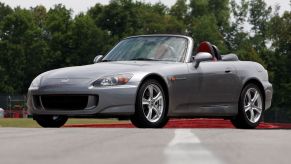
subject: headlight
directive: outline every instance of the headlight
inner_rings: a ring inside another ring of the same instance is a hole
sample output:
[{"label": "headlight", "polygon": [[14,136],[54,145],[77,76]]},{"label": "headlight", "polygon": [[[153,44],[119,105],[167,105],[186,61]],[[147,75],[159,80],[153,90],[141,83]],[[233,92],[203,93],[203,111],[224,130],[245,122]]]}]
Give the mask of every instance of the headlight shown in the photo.
[{"label": "headlight", "polygon": [[41,76],[37,76],[32,82],[29,88],[30,89],[38,89],[41,81]]},{"label": "headlight", "polygon": [[127,83],[128,83],[128,81],[132,78],[133,74],[118,74],[120,75],[106,76],[101,78],[95,81],[93,84],[94,87],[107,86],[123,85]]}]

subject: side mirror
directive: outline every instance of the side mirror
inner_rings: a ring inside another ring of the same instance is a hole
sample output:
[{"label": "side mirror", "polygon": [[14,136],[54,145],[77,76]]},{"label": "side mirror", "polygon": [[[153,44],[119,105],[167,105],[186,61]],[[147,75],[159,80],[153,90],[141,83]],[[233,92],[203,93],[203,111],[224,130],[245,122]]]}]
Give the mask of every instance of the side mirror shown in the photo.
[{"label": "side mirror", "polygon": [[213,60],[213,56],[209,53],[205,52],[200,52],[198,53],[197,53],[194,59],[195,63],[195,68],[199,68],[198,67],[200,63],[200,62],[207,61],[212,61]]},{"label": "side mirror", "polygon": [[103,55],[98,55],[94,58],[93,63],[96,64],[94,63],[98,63],[103,59]]}]

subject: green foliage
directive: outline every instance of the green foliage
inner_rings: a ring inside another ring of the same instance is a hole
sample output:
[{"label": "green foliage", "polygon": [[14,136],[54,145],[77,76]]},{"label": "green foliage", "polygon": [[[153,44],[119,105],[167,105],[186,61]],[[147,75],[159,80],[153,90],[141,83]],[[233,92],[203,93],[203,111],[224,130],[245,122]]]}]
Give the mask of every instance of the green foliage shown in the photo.
[{"label": "green foliage", "polygon": [[[38,6],[30,9],[12,8],[0,2],[0,93],[25,93],[33,78],[39,74],[48,70],[68,66],[90,64],[95,55],[104,54],[119,40],[130,35],[166,33],[173,34],[184,34],[193,37],[196,45],[206,40],[218,46],[223,53],[233,52],[238,54],[241,60],[257,61],[267,68],[275,90],[273,108],[291,117],[291,93],[291,15],[289,10],[282,15],[278,14],[278,6],[273,10],[262,0],[189,0],[179,0],[170,8],[161,3],[151,4],[133,0],[111,0],[108,5],[97,4],[86,12],[72,17],[72,11],[60,4],[48,10],[43,6]],[[251,31],[247,32],[244,28],[247,22],[251,27]],[[282,110],[290,108],[286,111]]]},{"label": "green foliage", "polygon": [[252,45],[250,41],[248,40],[245,41],[240,44],[240,48],[235,51],[235,53],[239,55],[239,57],[241,60],[245,60],[254,61],[259,63],[263,65],[264,66],[266,66],[265,62],[262,59],[256,50]]},{"label": "green foliage", "polygon": [[170,10],[170,14],[180,20],[184,20],[186,22],[185,18],[186,19],[188,15],[188,8],[189,8],[187,4],[186,5],[187,0],[177,0],[177,1],[172,7]]},{"label": "green foliage", "polygon": [[195,18],[194,19],[191,26],[190,31],[193,37],[196,41],[196,43],[199,43],[203,41],[209,41],[214,44],[218,46],[224,52],[226,51],[226,47],[225,47],[223,35],[219,32],[215,17],[212,15],[206,15],[202,16]]},{"label": "green foliage", "polygon": [[272,8],[267,6],[266,2],[263,0],[251,0],[250,3],[250,13],[249,22],[253,25],[252,30],[258,35],[264,35],[267,29],[267,22],[270,18],[270,15],[272,11]]},{"label": "green foliage", "polygon": [[[269,29],[269,38],[272,42],[272,47],[273,53],[272,57],[270,61],[270,69],[274,72],[274,76],[273,81],[275,83],[274,88],[276,92],[274,97],[275,99],[275,105],[282,108],[290,108],[291,104],[291,99],[290,95],[291,91],[291,11],[287,11],[281,16],[277,15],[273,17],[269,23],[270,28]],[[291,120],[291,110],[289,110],[288,115]]]},{"label": "green foliage", "polygon": [[12,13],[13,11],[11,8],[3,3],[0,2],[0,20],[3,20],[5,16],[6,16]]},{"label": "green foliage", "polygon": [[216,22],[218,26],[220,31],[223,32],[229,25],[230,13],[229,4],[229,0],[218,0],[220,1],[214,0],[209,0],[209,11],[212,12],[216,19]]},{"label": "green foliage", "polygon": [[228,52],[226,41],[227,33],[227,29],[230,29],[229,21],[230,15],[229,4],[229,0],[215,1],[217,0],[191,0],[189,6],[190,10],[188,18],[188,29],[189,33],[195,40],[197,44],[202,41],[209,41],[221,48],[221,51],[225,53]]},{"label": "green foliage", "polygon": [[235,51],[240,48],[240,44],[246,42],[247,39],[248,41],[248,35],[245,31],[244,33],[244,28],[243,28],[246,21],[249,5],[248,1],[246,0],[241,0],[241,3],[239,4],[236,3],[236,0],[231,0],[230,4],[231,8],[231,11],[234,21],[230,23],[230,26],[225,30],[227,31],[226,36],[227,44],[228,48],[232,51]]},{"label": "green foliage", "polygon": [[212,13],[209,10],[209,0],[191,0],[190,3],[191,12],[190,15],[194,17],[198,17]]},{"label": "green foliage", "polygon": [[[2,27],[0,37],[1,37],[0,46],[0,50],[1,54],[0,59],[1,66],[4,68],[6,76],[4,76],[9,84],[6,88],[10,91],[22,91],[30,83],[30,79],[26,79],[26,75],[31,75],[31,73],[36,71],[42,63],[41,62],[37,62],[38,58],[34,59],[33,55],[36,47],[35,46],[40,43],[37,41],[38,31],[34,25],[32,13],[29,11],[16,8],[14,12],[8,15],[3,19],[2,23]],[[30,67],[27,63],[35,64],[34,67]]]},{"label": "green foliage", "polygon": [[92,61],[97,54],[103,54],[104,52],[103,46],[104,47],[105,45],[101,43],[108,38],[105,32],[104,32],[99,28],[95,26],[94,21],[90,16],[81,14],[77,16],[74,20],[71,30],[69,40],[70,38],[71,44],[71,51],[70,56],[66,59],[73,65],[81,65],[86,64],[89,62],[87,61]]}]

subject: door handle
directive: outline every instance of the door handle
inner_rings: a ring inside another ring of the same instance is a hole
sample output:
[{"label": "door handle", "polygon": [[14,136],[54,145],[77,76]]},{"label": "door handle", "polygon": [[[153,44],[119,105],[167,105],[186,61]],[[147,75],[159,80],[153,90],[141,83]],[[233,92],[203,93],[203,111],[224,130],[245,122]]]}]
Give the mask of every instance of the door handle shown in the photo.
[{"label": "door handle", "polygon": [[230,68],[226,68],[225,73],[231,73],[232,72]]}]

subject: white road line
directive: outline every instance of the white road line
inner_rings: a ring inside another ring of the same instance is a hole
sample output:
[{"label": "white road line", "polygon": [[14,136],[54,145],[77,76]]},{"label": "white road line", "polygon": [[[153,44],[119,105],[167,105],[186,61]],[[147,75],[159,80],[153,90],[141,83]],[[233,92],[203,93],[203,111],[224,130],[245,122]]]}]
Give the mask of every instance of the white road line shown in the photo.
[{"label": "white road line", "polygon": [[212,153],[205,148],[204,148],[199,139],[192,131],[191,133],[191,129],[176,129],[175,131],[175,135],[171,142],[170,142],[166,148],[164,154],[165,152],[166,160],[167,164],[181,164],[179,163],[186,164],[221,164],[222,162],[217,159]]}]

